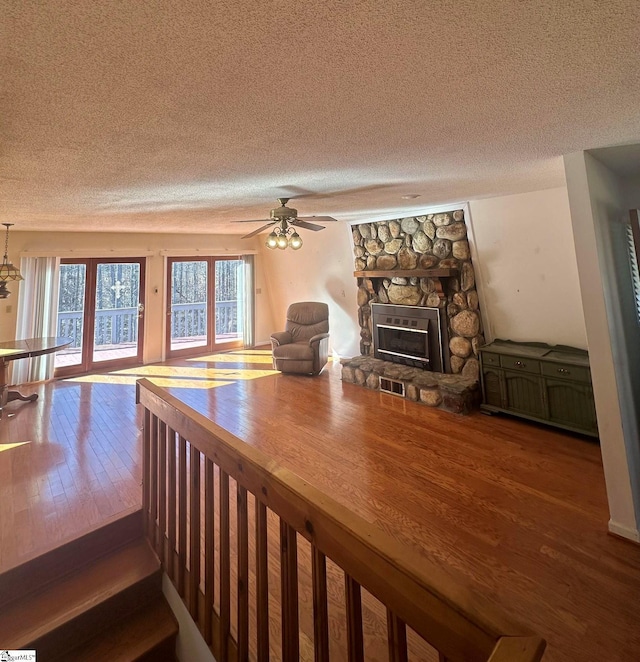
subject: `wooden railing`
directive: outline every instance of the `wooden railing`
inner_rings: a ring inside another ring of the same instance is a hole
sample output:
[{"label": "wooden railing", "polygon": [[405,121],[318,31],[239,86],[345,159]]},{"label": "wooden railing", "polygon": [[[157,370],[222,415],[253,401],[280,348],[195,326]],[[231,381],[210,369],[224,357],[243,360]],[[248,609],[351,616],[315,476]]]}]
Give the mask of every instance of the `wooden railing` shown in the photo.
[{"label": "wooden railing", "polygon": [[[143,506],[148,537],[217,660],[281,659],[287,662],[311,657],[324,662],[335,645],[328,634],[338,632],[333,605],[336,595],[345,596],[339,611],[344,620],[346,659],[364,660],[364,653],[380,647],[369,632],[372,601],[386,623],[385,647],[392,662],[405,661],[415,638],[428,643],[436,660],[456,662],[534,662],[541,659],[545,642],[503,616],[493,604],[466,589],[436,567],[286,469],[144,378],[138,382],[137,400],[144,408],[144,443]],[[301,623],[301,613],[306,609],[313,613]],[[343,572],[339,591],[335,585]],[[418,659],[433,659],[419,654]]]}]

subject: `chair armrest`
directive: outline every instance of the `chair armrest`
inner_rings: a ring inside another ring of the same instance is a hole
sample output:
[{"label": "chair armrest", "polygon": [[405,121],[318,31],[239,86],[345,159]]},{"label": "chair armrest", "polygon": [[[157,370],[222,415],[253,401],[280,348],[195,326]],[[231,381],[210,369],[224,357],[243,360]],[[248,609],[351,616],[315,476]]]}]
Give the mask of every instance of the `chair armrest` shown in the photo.
[{"label": "chair armrest", "polygon": [[310,345],[316,343],[317,343],[323,339],[331,337],[329,333],[319,333],[321,334],[317,334],[309,339],[309,343]]},{"label": "chair armrest", "polygon": [[293,339],[290,333],[285,331],[280,332],[275,332],[271,334],[271,338],[272,346],[275,347],[282,345],[292,343]]}]

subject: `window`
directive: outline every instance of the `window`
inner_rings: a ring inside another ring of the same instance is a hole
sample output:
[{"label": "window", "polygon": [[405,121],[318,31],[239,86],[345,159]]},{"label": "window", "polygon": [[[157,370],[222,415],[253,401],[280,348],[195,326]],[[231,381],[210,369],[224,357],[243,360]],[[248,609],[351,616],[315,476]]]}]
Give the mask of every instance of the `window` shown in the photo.
[{"label": "window", "polygon": [[57,335],[71,340],[71,345],[55,354],[56,376],[69,376],[105,367],[112,368],[141,363],[143,350],[144,278],[145,258],[92,258],[83,260],[69,259],[61,260],[59,271],[58,320]]},{"label": "window", "polygon": [[223,351],[242,347],[244,342],[245,287],[244,262],[241,257],[202,257],[198,258],[168,258],[167,309],[167,357],[173,357],[193,355],[207,351]]},{"label": "window", "polygon": [[640,271],[639,267],[640,257],[640,224],[638,210],[630,210],[630,221],[626,228],[627,232],[627,245],[630,262],[630,264],[636,311],[638,322],[640,325]]}]

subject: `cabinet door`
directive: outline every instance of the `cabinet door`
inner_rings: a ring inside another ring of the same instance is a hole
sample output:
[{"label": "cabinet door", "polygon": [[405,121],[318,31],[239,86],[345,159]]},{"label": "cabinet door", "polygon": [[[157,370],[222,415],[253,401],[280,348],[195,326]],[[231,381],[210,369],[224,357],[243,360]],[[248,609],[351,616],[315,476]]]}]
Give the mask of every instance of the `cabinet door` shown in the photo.
[{"label": "cabinet door", "polygon": [[591,433],[597,433],[597,425],[592,386],[553,379],[546,379],[546,392],[549,409],[549,420],[564,426],[580,431],[585,431]]},{"label": "cabinet door", "polygon": [[544,399],[544,394],[541,378],[533,375],[504,371],[504,375],[506,396],[506,407],[510,410],[539,418],[543,418],[545,414]]},{"label": "cabinet door", "polygon": [[489,368],[485,368],[482,375],[483,383],[483,387],[484,403],[496,407],[502,408],[505,406],[502,385],[501,375],[502,371]]}]

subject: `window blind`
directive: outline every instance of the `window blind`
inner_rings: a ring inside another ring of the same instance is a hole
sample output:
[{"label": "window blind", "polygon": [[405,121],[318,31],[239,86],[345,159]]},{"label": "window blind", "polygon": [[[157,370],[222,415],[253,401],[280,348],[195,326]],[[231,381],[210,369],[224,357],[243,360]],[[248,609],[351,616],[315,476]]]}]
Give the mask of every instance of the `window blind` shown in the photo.
[{"label": "window blind", "polygon": [[626,227],[627,239],[627,245],[631,271],[637,320],[640,325],[640,271],[638,263],[638,250],[640,247],[636,247],[634,234],[632,226],[633,217],[631,221]]}]

